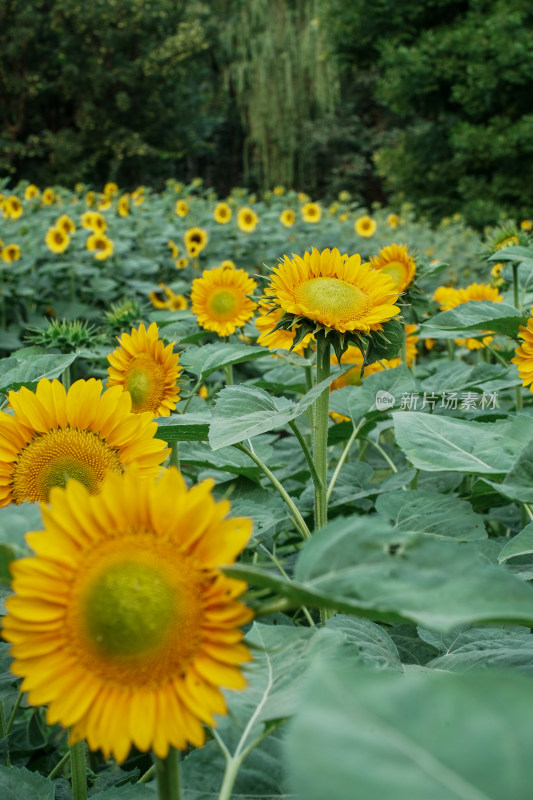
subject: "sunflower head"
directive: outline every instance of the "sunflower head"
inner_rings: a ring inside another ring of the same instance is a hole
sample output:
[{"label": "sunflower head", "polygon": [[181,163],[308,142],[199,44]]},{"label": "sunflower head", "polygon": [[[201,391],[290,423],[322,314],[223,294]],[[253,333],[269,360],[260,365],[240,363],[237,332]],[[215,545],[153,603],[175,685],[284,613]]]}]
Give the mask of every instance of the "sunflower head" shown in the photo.
[{"label": "sunflower head", "polygon": [[53,205],[56,200],[56,195],[54,191],[50,188],[45,188],[42,194],[41,200],[44,205]]},{"label": "sunflower head", "polygon": [[385,274],[389,275],[394,279],[397,291],[402,292],[410,285],[414,278],[416,270],[416,264],[413,258],[409,254],[406,246],[393,244],[382,249],[377,256],[371,256],[370,263],[373,269],[381,270]]},{"label": "sunflower head", "polygon": [[63,253],[68,247],[70,243],[70,236],[61,228],[57,226],[53,226],[47,232],[45,238],[45,243],[50,251],[57,254]]},{"label": "sunflower head", "polygon": [[176,215],[182,218],[188,214],[189,210],[189,204],[185,200],[181,199],[176,202],[175,207],[175,211]]},{"label": "sunflower head", "polygon": [[255,291],[257,284],[244,269],[227,269],[223,267],[218,267],[210,270],[204,270],[201,278],[195,279],[192,283],[191,297],[192,309],[197,318],[198,324],[205,329],[216,332],[221,337],[228,336],[248,321],[252,317],[257,304],[249,296]]},{"label": "sunflower head", "polygon": [[531,232],[533,229],[533,220],[529,219],[525,219],[521,221],[520,226],[521,230],[527,232]]},{"label": "sunflower head", "polygon": [[55,226],[61,229],[65,234],[69,235],[75,232],[76,228],[75,224],[71,217],[66,214],[62,214],[57,220]]},{"label": "sunflower head", "polygon": [[246,233],[250,233],[254,231],[258,224],[259,218],[255,211],[248,207],[244,207],[239,210],[237,216],[237,223],[239,230]]},{"label": "sunflower head", "polygon": [[37,186],[33,184],[29,184],[25,189],[24,196],[26,200],[31,200],[40,197],[40,192]]},{"label": "sunflower head", "polygon": [[243,643],[240,627],[251,620],[252,612],[237,599],[247,587],[243,582],[224,576],[219,566],[233,563],[250,538],[252,523],[248,518],[226,518],[231,506],[226,500],[217,504],[212,495],[213,481],[206,481],[188,490],[179,472],[171,467],[158,481],[140,478],[133,470],[122,479],[110,477],[97,497],[75,481],[52,492],[49,507],[43,507],[43,530],[27,534],[35,556],[17,561],[13,570],[13,591],[3,625],[3,637],[12,644],[13,672],[21,677],[31,705],[48,704],[47,721],[70,729],[71,744],[85,738],[90,748],[123,762],[133,744],[143,752],[151,748],[163,759],[171,746],[185,750],[189,743],[199,747],[206,741],[202,724],[216,725],[214,714],[226,714],[226,704],[220,688],[243,689],[246,684],[240,666],[252,658]]},{"label": "sunflower head", "polygon": [[130,212],[130,194],[126,193],[119,198],[117,205],[117,211],[120,217],[125,217],[129,216]]},{"label": "sunflower head", "polygon": [[374,219],[367,215],[363,215],[355,220],[354,229],[357,235],[363,238],[371,238],[375,233],[377,229],[377,224]]},{"label": "sunflower head", "polygon": [[94,233],[87,238],[86,246],[87,250],[93,252],[94,258],[98,260],[104,260],[113,255],[114,249],[114,242],[104,234],[100,233]]},{"label": "sunflower head", "polygon": [[132,409],[134,413],[150,412],[154,417],[167,416],[174,410],[179,399],[179,390],[177,380],[182,368],[178,366],[179,356],[173,353],[174,343],[166,345],[159,338],[157,325],[154,321],[147,330],[143,322],[138,329],[132,329],[130,334],[124,333],[119,340],[119,346],[108,357],[109,365],[107,386],[121,386],[123,390],[130,393],[132,400]]},{"label": "sunflower head", "polygon": [[215,207],[213,214],[215,221],[220,224],[224,224],[228,223],[231,219],[232,215],[232,210],[227,202],[219,202]]},{"label": "sunflower head", "polygon": [[322,214],[322,210],[319,204],[312,202],[306,202],[301,208],[302,218],[304,222],[313,223],[317,223],[320,221]]},{"label": "sunflower head", "polygon": [[39,328],[31,329],[25,340],[30,343],[48,348],[55,348],[64,353],[74,352],[82,348],[88,348],[93,347],[98,336],[96,329],[86,321],[76,320],[50,320],[48,326],[43,329]]},{"label": "sunflower head", "polygon": [[497,228],[491,232],[483,249],[483,254],[487,257],[507,247],[520,245],[527,246],[528,242],[528,238],[526,232],[522,229],[518,227],[513,223],[508,223]]},{"label": "sunflower head", "polygon": [[208,242],[208,235],[207,231],[199,227],[192,227],[185,232],[183,239],[187,252],[190,257],[195,257],[204,250]]},{"label": "sunflower head", "polygon": [[291,209],[284,209],[281,213],[279,218],[281,223],[286,227],[291,227],[294,225],[296,218],[295,212]]},{"label": "sunflower head", "polygon": [[0,252],[0,256],[4,262],[9,263],[13,263],[21,258],[21,250],[19,245],[14,243],[10,243],[3,246]]},{"label": "sunflower head", "polygon": [[13,219],[18,219],[22,215],[23,211],[23,205],[16,195],[10,195],[5,202],[5,211],[7,211],[7,216]]},{"label": "sunflower head", "polygon": [[134,415],[131,411],[131,397],[119,387],[112,388],[102,394],[102,383],[93,379],[76,381],[67,392],[61,382],[42,378],[34,393],[24,387],[17,392],[9,392],[8,399],[14,414],[0,413],[0,446],[2,450],[0,465],[0,506],[15,503],[47,501],[53,486],[65,486],[70,478],[74,478],[88,488],[92,494],[100,491],[104,478],[110,473],[122,474],[128,467],[135,463],[144,475],[155,475],[168,452],[163,441],[154,438],[157,428],[150,413]]},{"label": "sunflower head", "polygon": [[528,318],[526,326],[520,326],[518,335],[522,342],[516,349],[514,358],[511,360],[517,367],[520,378],[524,387],[529,387],[530,392],[533,392],[533,311]]},{"label": "sunflower head", "polygon": [[280,308],[268,303],[263,303],[259,308],[260,313],[254,320],[257,329],[259,333],[256,343],[271,350],[288,350],[293,351],[302,356],[305,350],[310,344],[313,338],[312,334],[308,334],[295,345],[296,331],[287,330],[278,326],[283,316],[283,312]]},{"label": "sunflower head", "polygon": [[110,310],[104,313],[106,330],[111,334],[115,335],[122,331],[127,327],[132,326],[139,323],[142,317],[142,308],[140,304],[136,299],[125,298],[116,304],[111,304]]}]

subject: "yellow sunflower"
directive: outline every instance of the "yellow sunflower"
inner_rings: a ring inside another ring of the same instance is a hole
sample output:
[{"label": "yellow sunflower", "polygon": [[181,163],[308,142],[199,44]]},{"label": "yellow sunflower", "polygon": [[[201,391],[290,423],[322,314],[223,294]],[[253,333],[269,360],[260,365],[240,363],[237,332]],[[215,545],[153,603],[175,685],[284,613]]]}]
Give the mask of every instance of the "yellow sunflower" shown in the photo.
[{"label": "yellow sunflower", "polygon": [[[157,292],[153,291],[149,292],[149,297],[154,307],[159,309],[178,310],[186,310],[188,306],[187,298],[183,295],[176,295],[165,283],[160,283],[159,287],[161,291]],[[165,300],[161,299],[161,293],[167,298]]]},{"label": "yellow sunflower", "polygon": [[94,191],[91,190],[87,192],[85,199],[86,205],[91,206],[95,204],[96,199],[96,195]]},{"label": "yellow sunflower", "polygon": [[520,378],[524,387],[528,387],[532,393],[533,391],[533,317],[530,315],[526,326],[519,326],[519,338],[524,341],[515,349],[515,357],[511,360],[517,367]]},{"label": "yellow sunflower", "polygon": [[40,192],[37,186],[33,184],[29,184],[25,189],[24,194],[24,198],[27,200],[31,200],[40,196]]},{"label": "yellow sunflower", "polygon": [[295,255],[292,260],[285,256],[283,262],[273,269],[269,287],[274,303],[290,314],[312,320],[325,327],[342,333],[348,331],[360,331],[364,333],[381,329],[381,323],[389,320],[401,312],[395,304],[399,296],[392,277],[372,270],[368,264],[362,264],[359,254],[350,256],[342,255],[336,249],[330,250],[306,252],[303,257]]},{"label": "yellow sunflower", "polygon": [[208,242],[208,235],[207,231],[199,227],[192,227],[185,232],[183,239],[189,256],[194,257],[204,250]]},{"label": "yellow sunflower", "polygon": [[188,214],[189,210],[189,204],[184,200],[181,199],[176,202],[175,211],[176,215],[183,218]]},{"label": "yellow sunflower", "polygon": [[130,196],[127,192],[119,198],[117,205],[117,211],[120,217],[124,218],[130,215]]},{"label": "yellow sunflower", "polygon": [[399,221],[399,216],[396,214],[392,213],[387,215],[386,221],[389,226],[390,227],[394,229],[398,227],[400,220]]},{"label": "yellow sunflower", "polygon": [[281,223],[286,227],[291,227],[294,225],[296,218],[295,212],[291,209],[284,209],[281,213],[279,218]]},{"label": "yellow sunflower", "polygon": [[113,255],[114,249],[114,242],[104,234],[100,233],[94,233],[87,238],[86,246],[87,250],[93,252],[94,258],[98,260],[104,260]]},{"label": "yellow sunflower", "polygon": [[41,200],[44,205],[53,205],[56,200],[56,196],[54,191],[50,188],[46,188],[42,194]]},{"label": "yellow sunflower", "polygon": [[230,259],[226,259],[221,262],[219,266],[225,269],[236,269],[236,264]]},{"label": "yellow sunflower", "polygon": [[529,219],[525,219],[521,221],[520,226],[521,230],[528,232],[531,232],[533,229],[533,220]]},{"label": "yellow sunflower", "polygon": [[21,257],[21,250],[19,245],[14,243],[10,243],[3,246],[2,250],[0,251],[0,255],[3,261],[7,263],[11,263],[20,259]]},{"label": "yellow sunflower", "polygon": [[14,195],[10,195],[5,202],[4,213],[7,212],[7,216],[13,219],[18,219],[22,215],[23,211],[23,206],[20,200]]},{"label": "yellow sunflower", "polygon": [[176,243],[172,240],[168,240],[167,244],[171,252],[171,255],[173,259],[177,259],[179,255],[179,248]]},{"label": "yellow sunflower", "polygon": [[70,237],[64,230],[57,226],[55,226],[48,229],[45,238],[45,242],[48,249],[57,254],[65,252],[70,243]]},{"label": "yellow sunflower", "polygon": [[369,238],[373,236],[377,229],[377,222],[368,215],[364,215],[355,220],[354,229],[358,236],[365,238]]},{"label": "yellow sunflower", "polygon": [[[254,319],[256,327],[260,334],[257,339],[257,344],[266,347],[271,350],[281,349],[288,350],[292,348],[295,335],[295,331],[291,331],[280,328],[273,330],[280,320],[283,314],[282,310],[266,303],[259,307],[260,315]],[[301,355],[309,345],[313,338],[312,334],[308,334],[292,350]]]},{"label": "yellow sunflower", "polygon": [[244,269],[226,269],[222,266],[209,270],[204,270],[201,278],[193,280],[191,293],[192,311],[196,315],[198,323],[204,329],[216,332],[221,337],[228,336],[251,319],[257,304],[247,296],[252,294],[258,285]]},{"label": "yellow sunflower", "polygon": [[381,249],[377,256],[372,256],[370,260],[370,264],[373,269],[379,270],[383,273],[389,275],[394,279],[398,292],[403,292],[410,284],[414,278],[416,270],[416,264],[413,258],[409,254],[406,246],[393,244]]},{"label": "yellow sunflower", "polygon": [[179,257],[175,262],[175,267],[178,269],[184,269],[188,266],[189,262],[188,258],[183,257]]},{"label": "yellow sunflower", "polygon": [[213,214],[215,221],[220,224],[224,224],[228,223],[231,219],[232,215],[232,210],[228,203],[224,202],[219,202],[215,207]]},{"label": "yellow sunflower", "polygon": [[131,397],[118,386],[102,393],[102,383],[93,379],[76,381],[67,392],[61,383],[44,378],[39,381],[35,393],[24,387],[17,392],[9,392],[8,398],[15,415],[0,412],[0,447],[2,454],[0,465],[0,506],[16,503],[47,501],[51,487],[65,485],[70,477],[82,482],[92,493],[98,492],[106,475],[111,472],[121,473],[135,463],[145,475],[155,475],[169,452],[162,440],[154,438],[157,428],[150,413],[136,414],[131,413]]},{"label": "yellow sunflower", "polygon": [[77,482],[52,492],[50,507],[42,506],[44,530],[28,533],[28,541],[36,555],[16,561],[13,571],[13,594],[7,602],[8,612],[3,624],[3,637],[11,643],[12,671],[23,678],[22,688],[32,705],[47,705],[47,721],[70,729],[70,744],[86,739],[89,747],[123,762],[133,745],[143,752],[151,748],[162,759],[171,747],[203,746],[206,737],[202,724],[217,725],[213,715],[228,713],[220,687],[241,690],[247,685],[240,666],[251,659],[240,629],[254,614],[238,599],[247,584],[224,576],[218,565],[233,563],[251,536],[252,520],[236,517],[228,519],[229,501],[215,502],[212,495],[213,481],[207,480],[188,490],[179,472],[172,467],[158,481],[141,479],[132,471],[122,479],[108,478],[100,495],[92,496]]},{"label": "yellow sunflower", "polygon": [[114,182],[109,182],[104,185],[103,194],[107,196],[112,198],[118,194],[119,189],[118,185]]},{"label": "yellow sunflower", "polygon": [[107,228],[107,223],[103,215],[98,212],[92,211],[88,211],[81,214],[80,222],[83,228],[90,230],[96,233],[104,233]]},{"label": "yellow sunflower", "polygon": [[167,416],[174,410],[179,399],[179,390],[177,380],[182,368],[178,366],[179,356],[173,353],[174,343],[166,345],[159,338],[157,324],[153,322],[147,330],[143,322],[138,329],[132,329],[130,334],[124,333],[118,341],[120,346],[107,356],[110,366],[108,370],[108,387],[119,386],[130,393],[132,400],[132,411],[137,414],[147,411],[154,417]]},{"label": "yellow sunflower", "polygon": [[140,186],[135,189],[132,193],[131,196],[134,206],[138,206],[144,203],[145,199],[145,191],[144,187]]},{"label": "yellow sunflower", "polygon": [[112,197],[105,194],[101,194],[98,199],[97,208],[101,211],[108,210],[112,205]]},{"label": "yellow sunflower", "polygon": [[304,222],[317,223],[321,220],[322,212],[320,205],[316,203],[312,202],[308,202],[303,205],[301,209],[302,218]]},{"label": "yellow sunflower", "polygon": [[238,227],[242,232],[249,233],[253,232],[257,226],[259,219],[258,215],[250,207],[244,207],[239,210],[237,216],[237,223]]},{"label": "yellow sunflower", "polygon": [[76,228],[74,221],[66,214],[62,214],[57,220],[55,226],[56,227],[62,230],[65,234],[69,235],[74,232],[75,232]]}]

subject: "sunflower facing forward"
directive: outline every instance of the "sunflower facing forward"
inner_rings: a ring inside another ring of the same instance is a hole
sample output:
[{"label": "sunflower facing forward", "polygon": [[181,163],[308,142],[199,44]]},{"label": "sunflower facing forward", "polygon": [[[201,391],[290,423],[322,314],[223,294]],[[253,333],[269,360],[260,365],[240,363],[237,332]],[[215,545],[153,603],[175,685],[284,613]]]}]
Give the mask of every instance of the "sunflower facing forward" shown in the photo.
[{"label": "sunflower facing forward", "polygon": [[148,411],[154,417],[169,416],[171,411],[175,410],[179,395],[177,379],[181,369],[178,365],[179,355],[173,353],[174,343],[166,345],[159,338],[157,325],[154,321],[147,330],[142,322],[138,329],[132,329],[130,334],[124,333],[118,341],[120,346],[108,355],[109,366],[107,386],[121,386],[123,390],[130,393],[132,400],[132,412],[137,413]]},{"label": "sunflower facing forward", "polygon": [[401,311],[395,304],[398,298],[398,292],[392,277],[374,270],[367,264],[362,264],[359,254],[350,256],[342,255],[337,248],[330,250],[306,252],[303,257],[295,255],[291,260],[287,255],[281,264],[273,269],[268,292],[271,300],[285,312],[294,316],[295,324],[301,318],[314,321],[320,326],[342,333],[349,331],[368,333],[372,330],[381,330],[381,323],[390,320]]},{"label": "sunflower facing forward", "polygon": [[102,382],[94,379],[76,381],[67,392],[61,383],[44,378],[39,381],[35,393],[24,387],[17,392],[10,392],[8,398],[14,414],[0,413],[0,447],[2,454],[0,465],[0,507],[12,503],[46,501],[53,486],[64,486],[71,477],[84,484],[91,493],[98,493],[108,472],[122,474],[127,467],[136,464],[144,475],[155,475],[169,452],[162,440],[153,438],[157,427],[150,413],[131,414],[131,397],[119,387],[112,388],[102,394]]},{"label": "sunflower facing forward", "polygon": [[7,601],[8,613],[3,622],[3,637],[11,643],[12,671],[23,678],[22,688],[32,705],[48,704],[47,721],[70,729],[71,745],[85,738],[90,748],[124,761],[133,743],[141,752],[152,748],[157,756],[165,759],[171,746],[184,750],[189,742],[200,747],[206,739],[202,724],[217,725],[213,715],[228,713],[220,687],[243,689],[246,684],[239,665],[251,659],[239,628],[250,620],[253,612],[236,599],[247,586],[241,581],[225,577],[218,565],[232,563],[248,542],[252,526],[249,518],[225,518],[230,508],[228,500],[216,504],[211,493],[213,482],[208,480],[188,490],[179,472],[173,467],[158,481],[140,478],[133,470],[121,479],[110,475],[99,495],[93,496],[80,484],[72,480],[65,489],[53,489],[49,507],[42,506],[44,530],[28,533],[28,541],[36,556],[18,560],[13,567],[13,594]]},{"label": "sunflower facing forward", "polygon": [[197,317],[198,324],[205,329],[216,332],[220,337],[228,336],[248,321],[252,317],[257,304],[249,297],[257,287],[256,283],[244,269],[227,269],[223,267],[218,267],[210,270],[204,270],[201,278],[193,280],[191,293],[192,311]]},{"label": "sunflower facing forward", "polygon": [[403,292],[410,285],[414,278],[416,271],[416,264],[413,258],[409,254],[406,246],[402,245],[393,244],[380,250],[377,256],[371,256],[370,263],[373,269],[380,270],[385,274],[389,275],[394,279],[398,292]]}]

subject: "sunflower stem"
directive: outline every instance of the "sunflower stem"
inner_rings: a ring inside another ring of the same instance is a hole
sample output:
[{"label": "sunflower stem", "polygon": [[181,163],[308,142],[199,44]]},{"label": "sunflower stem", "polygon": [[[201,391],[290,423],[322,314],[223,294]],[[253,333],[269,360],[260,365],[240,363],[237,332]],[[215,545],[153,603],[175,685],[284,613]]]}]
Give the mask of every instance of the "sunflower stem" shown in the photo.
[{"label": "sunflower stem", "polygon": [[18,710],[23,697],[23,692],[19,691],[18,695],[12,710],[5,729],[5,735],[9,734],[13,726],[16,716]]},{"label": "sunflower stem", "polygon": [[88,795],[87,788],[86,763],[85,760],[85,743],[83,740],[75,744],[69,746],[70,751],[72,790],[72,796],[73,800],[87,800]]},{"label": "sunflower stem", "polygon": [[310,450],[304,437],[296,424],[295,420],[289,421],[289,425],[296,437],[300,445],[307,462],[310,471],[314,486],[318,488],[321,484],[321,479],[318,473]]},{"label": "sunflower stem", "polygon": [[233,385],[233,373],[232,364],[229,364],[224,366],[224,370],[226,382],[226,386]]},{"label": "sunflower stem", "polygon": [[[314,401],[313,453],[316,469],[320,482],[315,488],[315,530],[319,529],[327,523],[327,445],[329,410],[329,386]],[[330,373],[330,344],[324,332],[320,331],[316,336],[317,350],[317,365],[316,378],[317,384],[328,378]]]},{"label": "sunflower stem", "polygon": [[300,512],[294,502],[280,482],[259,457],[249,449],[241,443],[236,443],[233,446],[245,453],[256,463],[277,490],[289,508],[293,516],[297,528],[304,539],[310,538],[311,533]]},{"label": "sunflower stem", "polygon": [[71,753],[70,748],[63,756],[60,760],[52,770],[47,777],[50,781],[51,780],[56,777],[64,766],[69,761],[71,757]]},{"label": "sunflower stem", "polygon": [[71,376],[70,365],[67,365],[64,369],[61,375],[61,380],[66,391],[70,388],[71,382]]},{"label": "sunflower stem", "polygon": [[157,780],[158,796],[159,800],[181,800],[181,792],[179,768],[179,751],[171,747],[167,756],[165,759],[155,758]]},{"label": "sunflower stem", "polygon": [[516,308],[520,311],[519,292],[519,287],[518,270],[519,262],[512,262],[513,286],[513,303]]},{"label": "sunflower stem", "polygon": [[171,449],[169,466],[174,466],[180,469],[179,446],[178,440],[170,442]]}]

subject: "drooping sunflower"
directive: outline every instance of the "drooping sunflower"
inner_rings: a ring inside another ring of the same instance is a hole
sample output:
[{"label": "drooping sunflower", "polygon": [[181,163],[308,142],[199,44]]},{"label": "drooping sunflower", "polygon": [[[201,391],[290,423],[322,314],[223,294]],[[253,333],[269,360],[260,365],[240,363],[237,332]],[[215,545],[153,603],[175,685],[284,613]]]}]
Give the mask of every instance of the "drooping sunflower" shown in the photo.
[{"label": "drooping sunflower", "polygon": [[188,214],[189,210],[189,204],[185,200],[181,199],[176,202],[175,207],[175,211],[176,215],[182,218]]},{"label": "drooping sunflower", "polygon": [[31,705],[47,705],[47,721],[70,729],[70,744],[86,739],[89,747],[123,762],[133,745],[143,752],[151,748],[159,758],[165,758],[170,747],[202,746],[206,738],[202,724],[217,725],[213,715],[228,713],[220,687],[238,690],[247,686],[240,665],[252,659],[239,628],[252,619],[252,611],[237,599],[247,587],[244,582],[226,577],[218,566],[234,562],[250,537],[252,526],[250,518],[227,518],[229,501],[215,502],[212,495],[213,481],[207,480],[188,490],[178,470],[171,468],[158,481],[139,478],[133,471],[121,479],[111,475],[97,497],[73,480],[65,489],[53,489],[50,506],[42,508],[44,530],[28,533],[28,542],[36,555],[16,561],[13,571],[13,594],[7,602],[8,613],[3,622],[3,636],[11,643],[12,671],[23,678],[22,686]]},{"label": "drooping sunflower", "polygon": [[362,264],[359,254],[350,256],[342,255],[336,248],[332,250],[305,252],[303,257],[295,255],[292,260],[287,256],[272,272],[269,288],[273,302],[287,313],[314,321],[325,328],[335,330],[341,333],[348,331],[359,331],[363,333],[381,329],[381,323],[390,320],[401,311],[395,304],[399,296],[392,277],[375,271],[367,264]]},{"label": "drooping sunflower", "polygon": [[296,216],[294,210],[290,209],[284,209],[281,213],[279,218],[281,223],[286,227],[291,227],[295,224]]},{"label": "drooping sunflower", "polygon": [[391,213],[387,215],[386,221],[389,226],[393,229],[395,229],[398,227],[400,220],[398,215],[394,213]]},{"label": "drooping sunflower", "polygon": [[257,344],[266,347],[271,350],[283,349],[284,350],[292,350],[301,355],[309,345],[313,338],[312,334],[307,334],[293,349],[293,344],[295,336],[295,331],[286,330],[282,328],[274,329],[281,318],[283,313],[281,309],[273,307],[272,304],[264,303],[259,308],[260,314],[254,321],[260,335],[257,339]]},{"label": "drooping sunflower", "polygon": [[322,210],[319,204],[314,202],[306,202],[301,208],[302,218],[304,222],[313,223],[317,223],[320,221],[322,214]]},{"label": "drooping sunflower", "polygon": [[363,215],[355,220],[354,229],[358,236],[365,238],[369,238],[374,235],[377,229],[377,225],[376,221],[367,215]]},{"label": "drooping sunflower", "polygon": [[228,336],[251,319],[257,304],[249,297],[257,287],[256,283],[244,269],[226,269],[222,266],[209,270],[204,270],[201,278],[193,280],[191,293],[192,311],[196,315],[198,323],[204,329],[216,332],[221,337]]},{"label": "drooping sunflower", "polygon": [[24,387],[17,392],[10,392],[8,396],[14,415],[0,412],[0,447],[2,454],[0,465],[0,506],[16,503],[46,501],[52,487],[65,485],[70,477],[82,482],[92,493],[98,492],[106,475],[111,472],[121,473],[134,463],[147,475],[157,474],[160,466],[169,452],[162,440],[154,438],[157,428],[150,413],[136,414],[131,413],[131,397],[118,386],[102,393],[102,382],[94,379],[76,381],[67,392],[61,383],[44,378],[39,381],[35,393]]},{"label": "drooping sunflower", "polygon": [[174,410],[179,399],[179,390],[177,380],[182,368],[178,366],[179,356],[173,353],[174,342],[165,346],[159,336],[157,326],[154,321],[147,330],[143,322],[138,329],[131,329],[131,334],[123,333],[119,341],[120,346],[107,356],[110,366],[108,370],[108,387],[119,386],[130,393],[132,400],[132,409],[134,413],[150,412],[153,417],[168,416]]},{"label": "drooping sunflower", "polygon": [[216,222],[220,224],[224,224],[228,223],[231,219],[232,215],[232,210],[228,203],[224,202],[218,202],[213,212],[213,216]]},{"label": "drooping sunflower", "polygon": [[21,258],[21,250],[19,245],[14,243],[10,243],[3,246],[2,250],[0,251],[0,255],[3,261],[7,263],[13,263]]},{"label": "drooping sunflower", "polygon": [[57,254],[63,253],[68,247],[70,243],[70,236],[62,229],[57,226],[55,226],[48,229],[45,238],[45,243],[49,250]]},{"label": "drooping sunflower", "polygon": [[86,248],[93,253],[95,259],[100,260],[104,260],[113,255],[114,249],[114,242],[104,234],[100,233],[94,233],[88,237],[86,244]]},{"label": "drooping sunflower", "polygon": [[250,233],[254,231],[260,219],[254,210],[248,207],[244,207],[239,210],[237,216],[237,223],[239,230],[246,233]]},{"label": "drooping sunflower", "polygon": [[177,244],[172,240],[168,240],[167,244],[171,252],[171,255],[173,259],[177,259],[179,255],[179,248]]},{"label": "drooping sunflower", "polygon": [[525,219],[521,221],[520,226],[521,230],[528,232],[531,232],[533,229],[533,220],[529,219]]},{"label": "drooping sunflower", "polygon": [[511,360],[517,367],[520,378],[524,387],[529,387],[531,393],[533,390],[533,317],[531,314],[525,326],[519,326],[519,337],[523,342],[515,349],[515,357]]},{"label": "drooping sunflower", "polygon": [[409,254],[406,246],[394,244],[392,244],[379,251],[378,255],[370,257],[370,264],[373,269],[380,270],[385,274],[389,275],[394,279],[398,292],[403,292],[410,285],[414,278],[416,271],[416,264],[413,258]]},{"label": "drooping sunflower", "polygon": [[186,231],[183,238],[185,246],[190,257],[194,257],[204,250],[208,242],[208,235],[207,231],[199,227],[192,227]]}]

